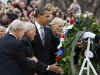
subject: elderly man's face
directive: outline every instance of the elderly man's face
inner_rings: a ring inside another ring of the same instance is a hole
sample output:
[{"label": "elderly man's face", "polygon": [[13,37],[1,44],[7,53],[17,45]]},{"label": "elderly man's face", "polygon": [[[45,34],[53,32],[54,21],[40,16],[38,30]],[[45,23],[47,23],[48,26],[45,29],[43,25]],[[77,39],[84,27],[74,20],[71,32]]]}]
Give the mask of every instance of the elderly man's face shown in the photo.
[{"label": "elderly man's face", "polygon": [[25,35],[29,37],[31,39],[29,40],[34,40],[35,35],[36,31],[36,29],[34,27],[32,30],[28,30]]},{"label": "elderly man's face", "polygon": [[33,40],[34,40],[35,35],[36,31],[37,30],[33,28],[30,32],[30,39]]},{"label": "elderly man's face", "polygon": [[17,39],[20,40],[21,40],[25,33],[25,30],[17,30],[15,31]]}]

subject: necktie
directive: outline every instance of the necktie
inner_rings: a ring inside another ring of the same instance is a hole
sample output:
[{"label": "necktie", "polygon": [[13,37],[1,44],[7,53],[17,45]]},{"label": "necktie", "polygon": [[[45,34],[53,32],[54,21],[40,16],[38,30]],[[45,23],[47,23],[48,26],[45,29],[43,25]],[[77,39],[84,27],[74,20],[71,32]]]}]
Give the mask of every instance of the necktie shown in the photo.
[{"label": "necktie", "polygon": [[42,42],[43,46],[44,45],[45,39],[44,27],[40,27],[40,35]]}]

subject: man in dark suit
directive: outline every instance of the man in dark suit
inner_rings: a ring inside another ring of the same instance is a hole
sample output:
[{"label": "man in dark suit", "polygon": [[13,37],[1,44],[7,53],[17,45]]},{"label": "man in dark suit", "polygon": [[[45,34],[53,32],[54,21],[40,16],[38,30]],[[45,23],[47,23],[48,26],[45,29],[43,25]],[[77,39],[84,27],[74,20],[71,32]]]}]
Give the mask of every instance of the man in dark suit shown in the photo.
[{"label": "man in dark suit", "polygon": [[[55,58],[55,54],[57,50],[57,45],[59,44],[58,40],[53,34],[51,30],[48,26],[46,26],[48,23],[50,15],[50,12],[45,9],[41,10],[40,10],[37,16],[37,18],[34,24],[36,28],[36,35],[34,41],[32,41],[32,44],[34,51],[35,56],[37,57],[39,61],[44,63],[44,64],[48,65],[48,69],[47,67],[48,70],[52,64],[52,67],[55,63],[56,59]],[[48,71],[44,72],[40,72],[37,74],[42,75],[52,75],[50,74],[55,75],[56,75],[56,73]],[[55,68],[55,72],[59,72],[60,70],[60,68],[56,69]]]},{"label": "man in dark suit", "polygon": [[[0,74],[3,75],[22,75],[22,73],[20,67],[18,65],[22,64],[24,61],[25,56],[24,53],[23,47],[20,41],[24,34],[24,30],[25,28],[23,22],[19,21],[20,20],[15,20],[15,21],[11,23],[11,32],[10,30],[9,34],[7,34],[3,37],[0,39]],[[13,25],[14,23],[14,26],[12,26]]]}]

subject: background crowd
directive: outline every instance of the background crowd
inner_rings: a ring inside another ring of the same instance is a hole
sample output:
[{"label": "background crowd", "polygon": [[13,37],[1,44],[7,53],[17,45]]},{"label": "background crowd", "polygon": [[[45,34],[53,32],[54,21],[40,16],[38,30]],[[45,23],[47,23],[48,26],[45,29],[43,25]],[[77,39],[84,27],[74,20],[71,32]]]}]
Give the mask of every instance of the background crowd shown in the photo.
[{"label": "background crowd", "polygon": [[[63,19],[57,17],[61,17],[65,15],[64,14],[59,7],[59,9],[55,9],[57,10],[55,15],[54,17],[51,10],[49,10],[49,6],[46,8],[40,9],[39,6],[39,1],[33,1],[35,0],[31,1],[26,4],[24,2],[8,1],[6,5],[1,2],[0,3],[0,60],[0,74],[3,75],[36,75],[34,74],[41,75],[56,75],[60,74],[61,71],[62,73],[62,68],[56,64],[56,52],[58,51],[57,47],[59,44],[59,39],[61,32],[62,34],[64,23],[65,23]],[[50,23],[52,25],[47,25]]]}]

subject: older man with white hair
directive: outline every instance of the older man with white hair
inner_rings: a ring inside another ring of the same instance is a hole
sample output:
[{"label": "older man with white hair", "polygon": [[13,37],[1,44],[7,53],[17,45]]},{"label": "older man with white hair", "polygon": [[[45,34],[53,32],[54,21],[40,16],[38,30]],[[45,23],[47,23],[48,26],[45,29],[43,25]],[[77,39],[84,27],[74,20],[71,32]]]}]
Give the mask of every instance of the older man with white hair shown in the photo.
[{"label": "older man with white hair", "polygon": [[[26,31],[25,31],[25,34],[24,37],[22,38],[22,42],[25,48],[26,48],[26,52],[25,53],[28,53],[26,54],[26,57],[28,59],[28,61],[30,61],[30,62],[27,62],[27,64],[30,64],[30,66],[29,65],[28,66],[27,65],[20,68],[22,69],[23,72],[23,75],[34,75],[35,68],[37,68],[35,67],[37,65],[38,62],[38,59],[34,56],[34,52],[33,52],[32,45],[31,45],[31,41],[34,40],[34,37],[35,37],[35,32],[36,32],[36,30],[34,26],[31,22],[25,22],[25,26],[26,26]],[[33,65],[32,63],[34,63]],[[32,66],[30,67],[30,66]],[[33,68],[34,67],[34,68]],[[34,70],[33,70],[34,69]]]},{"label": "older man with white hair", "polygon": [[9,34],[11,34],[15,36],[18,40],[22,40],[21,39],[23,36],[25,32],[26,28],[27,27],[23,24],[25,23],[21,21],[17,19],[18,20],[14,20],[8,27]]}]

